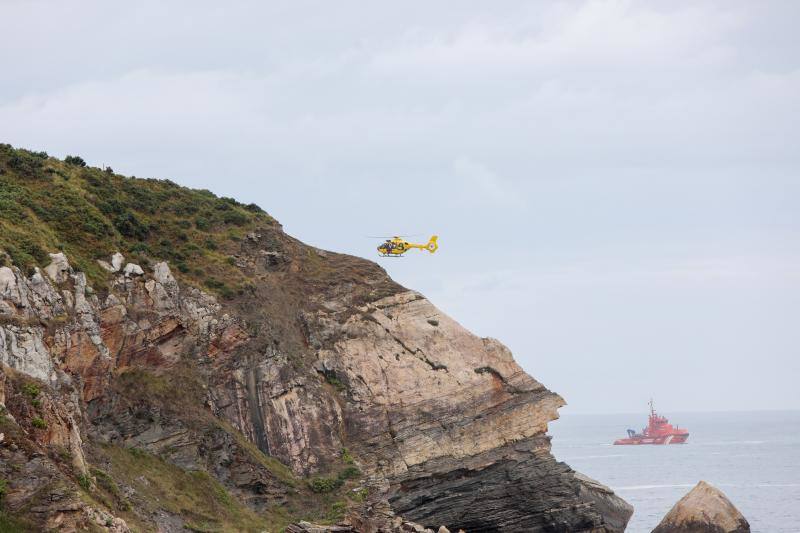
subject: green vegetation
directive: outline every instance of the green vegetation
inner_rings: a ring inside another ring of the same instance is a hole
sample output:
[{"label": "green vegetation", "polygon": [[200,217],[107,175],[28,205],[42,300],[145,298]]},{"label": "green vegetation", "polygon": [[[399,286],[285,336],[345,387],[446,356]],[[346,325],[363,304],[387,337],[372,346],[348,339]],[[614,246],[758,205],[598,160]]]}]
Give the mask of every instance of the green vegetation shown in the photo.
[{"label": "green vegetation", "polygon": [[[86,273],[93,285],[103,289],[107,275],[96,262],[118,251],[144,268],[156,261],[169,260],[183,281],[208,288],[224,297],[232,297],[240,291],[247,281],[241,271],[227,259],[238,250],[237,242],[249,231],[275,221],[254,204],[243,205],[230,198],[220,198],[208,191],[187,189],[167,180],[129,178],[114,174],[112,170],[89,167],[79,156],[69,156],[62,162],[42,152],[34,152],[0,144],[0,247],[14,264],[29,272],[36,266],[43,267],[50,262],[48,254],[63,249],[75,268]],[[203,268],[190,268],[189,263],[200,264]]]},{"label": "green vegetation", "polygon": [[34,383],[25,383],[22,387],[22,392],[26,395],[33,399],[37,398],[41,391],[39,386]]},{"label": "green vegetation", "polygon": [[346,448],[342,448],[342,457],[343,461],[347,466],[335,476],[331,477],[315,477],[308,481],[309,488],[316,493],[326,493],[334,491],[343,485],[347,480],[357,478],[361,473],[359,469],[353,464],[353,460]]},{"label": "green vegetation", "polygon": [[48,426],[47,425],[46,421],[40,417],[37,416],[32,418],[31,422],[33,426],[34,427],[40,429],[44,429]]},{"label": "green vegetation", "polygon": [[337,376],[334,370],[327,370],[323,372],[320,372],[324,378],[326,382],[333,387],[339,392],[345,392],[347,389],[347,387]]},{"label": "green vegetation", "polygon": [[347,448],[342,448],[341,453],[342,460],[345,464],[349,465],[353,465],[354,463],[354,459],[350,454]]},{"label": "green vegetation", "polygon": [[0,512],[0,533],[19,533],[29,531],[34,531],[34,528],[26,522],[20,520],[14,517],[8,515],[4,512]]},{"label": "green vegetation", "polygon": [[361,502],[365,501],[369,494],[369,490],[366,488],[361,488],[351,493],[351,498],[357,502]]},{"label": "green vegetation", "polygon": [[67,155],[64,160],[65,164],[84,167],[86,166],[86,164],[82,157],[77,156]]},{"label": "green vegetation", "polygon": [[347,509],[347,503],[343,501],[337,501],[332,504],[328,517],[329,520],[338,520],[344,517],[344,515]]},{"label": "green vegetation", "polygon": [[342,485],[343,481],[337,477],[315,477],[308,481],[309,488],[316,493],[324,493],[331,492]]},{"label": "green vegetation", "polygon": [[38,384],[28,382],[30,383],[25,383],[22,387],[22,393],[29,398],[31,405],[35,408],[40,408],[42,404],[41,399],[38,397],[41,391],[41,390]]},{"label": "green vegetation", "polygon": [[91,479],[88,475],[82,474],[78,476],[78,483],[84,490],[89,491],[91,488]]},{"label": "green vegetation", "polygon": [[267,529],[268,522],[232,497],[222,485],[205,472],[184,470],[142,450],[126,449],[106,444],[99,450],[105,462],[110,465],[109,471],[91,470],[97,479],[97,487],[95,497],[136,525],[136,518],[130,513],[130,509],[120,496],[117,482],[133,488],[137,496],[131,503],[147,516],[161,508],[182,517],[190,529],[196,531],[261,531]]}]

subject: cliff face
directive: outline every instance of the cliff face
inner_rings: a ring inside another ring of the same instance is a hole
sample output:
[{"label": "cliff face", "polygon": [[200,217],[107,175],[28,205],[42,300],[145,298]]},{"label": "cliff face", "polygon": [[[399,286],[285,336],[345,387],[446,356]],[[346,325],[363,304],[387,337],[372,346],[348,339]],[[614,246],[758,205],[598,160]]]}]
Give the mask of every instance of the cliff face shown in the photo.
[{"label": "cliff face", "polygon": [[[546,429],[564,401],[525,373],[501,343],[472,335],[419,294],[396,285],[377,264],[311,248],[289,237],[267,216],[221,217],[219,231],[231,237],[218,243],[203,265],[157,253],[158,234],[152,223],[140,237],[144,248],[114,234],[120,254],[96,256],[94,267],[74,268],[71,260],[86,261],[70,240],[66,253],[51,254],[38,266],[17,264],[25,247],[17,246],[0,269],[0,351],[4,441],[0,446],[0,474],[6,482],[2,519],[34,527],[179,530],[185,526],[242,530],[279,529],[294,520],[346,520],[361,532],[397,529],[397,514],[434,529],[440,526],[471,531],[620,531],[632,510],[603,486],[582,478],[552,457]],[[70,169],[48,158],[43,165],[71,175],[68,186],[117,179],[94,169]],[[198,289],[196,272],[215,264],[215,282]],[[13,165],[0,179],[0,187],[20,186]],[[240,290],[223,289],[234,278]],[[130,190],[137,180],[121,182]],[[41,219],[29,205],[34,223]]]}]

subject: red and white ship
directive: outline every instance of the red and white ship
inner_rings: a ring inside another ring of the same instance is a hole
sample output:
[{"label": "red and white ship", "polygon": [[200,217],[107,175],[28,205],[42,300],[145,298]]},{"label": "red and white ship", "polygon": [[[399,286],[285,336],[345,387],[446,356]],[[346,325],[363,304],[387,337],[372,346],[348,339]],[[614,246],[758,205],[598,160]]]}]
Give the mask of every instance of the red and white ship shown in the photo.
[{"label": "red and white ship", "polygon": [[651,444],[655,445],[668,444],[682,444],[686,442],[689,436],[689,432],[685,429],[679,428],[670,424],[667,418],[655,413],[652,398],[649,403],[650,407],[650,413],[648,425],[640,434],[631,429],[627,429],[628,437],[616,440],[614,445],[636,445]]}]

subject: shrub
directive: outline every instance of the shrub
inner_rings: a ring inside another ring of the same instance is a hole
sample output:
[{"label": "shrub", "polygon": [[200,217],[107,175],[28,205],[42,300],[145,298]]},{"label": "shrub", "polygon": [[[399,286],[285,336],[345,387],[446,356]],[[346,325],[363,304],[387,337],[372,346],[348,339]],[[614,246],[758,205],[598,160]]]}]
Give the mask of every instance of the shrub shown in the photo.
[{"label": "shrub", "polygon": [[91,489],[91,479],[88,475],[82,474],[80,475],[77,477],[79,485],[85,490],[88,491]]},{"label": "shrub", "polygon": [[212,289],[221,289],[225,286],[224,282],[219,281],[215,278],[211,277],[212,278],[207,278],[204,282],[205,286]]},{"label": "shrub", "polygon": [[40,393],[40,388],[37,384],[33,383],[25,383],[22,387],[22,392],[26,395],[30,397],[31,399],[35,399]]},{"label": "shrub", "polygon": [[147,244],[142,242],[138,242],[131,247],[131,251],[134,253],[140,253],[151,254],[152,252],[151,248]]},{"label": "shrub", "polygon": [[27,177],[33,177],[43,166],[43,162],[44,158],[40,157],[36,154],[23,150],[18,150],[10,156],[7,162],[8,167]]},{"label": "shrub", "polygon": [[137,458],[142,458],[147,457],[147,453],[146,451],[139,448],[133,447],[131,447],[127,449],[131,455]]},{"label": "shrub", "polygon": [[354,464],[354,459],[347,448],[342,448],[341,453],[342,459],[344,463],[350,465]]},{"label": "shrub", "polygon": [[334,387],[337,391],[342,392],[346,390],[347,388],[335,374],[333,371],[328,371],[323,374],[327,383]]},{"label": "shrub", "polygon": [[311,479],[308,483],[311,490],[316,493],[325,493],[333,491],[340,487],[344,482],[338,478],[316,477]]},{"label": "shrub", "polygon": [[347,504],[342,501],[337,501],[332,504],[330,511],[327,517],[332,520],[337,520],[341,519],[344,515],[347,509]]},{"label": "shrub", "polygon": [[114,221],[114,225],[116,228],[123,236],[142,240],[146,239],[149,233],[149,227],[139,221],[139,219],[132,213],[129,211],[116,217]]},{"label": "shrub", "polygon": [[40,417],[34,417],[31,422],[34,427],[38,429],[44,429],[48,426],[47,425],[46,421]]},{"label": "shrub", "polygon": [[246,224],[249,220],[248,216],[238,211],[234,210],[226,211],[223,217],[223,221],[227,224],[232,224],[238,226],[242,226]]},{"label": "shrub", "polygon": [[369,492],[367,488],[362,488],[350,494],[352,499],[357,502],[361,502],[365,501],[368,496]]},{"label": "shrub", "polygon": [[75,166],[84,167],[86,166],[86,162],[79,156],[75,156],[69,155],[65,157],[64,162],[67,164]]},{"label": "shrub", "polygon": [[339,474],[338,478],[343,481],[349,479],[358,477],[361,473],[359,469],[355,466],[352,465],[347,467],[342,471]]}]

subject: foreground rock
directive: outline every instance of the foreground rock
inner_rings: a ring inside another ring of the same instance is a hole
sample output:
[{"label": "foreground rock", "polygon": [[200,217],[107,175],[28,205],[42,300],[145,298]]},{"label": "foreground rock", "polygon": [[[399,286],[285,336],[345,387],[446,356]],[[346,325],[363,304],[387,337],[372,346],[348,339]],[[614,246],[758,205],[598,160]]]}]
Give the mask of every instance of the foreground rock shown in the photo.
[{"label": "foreground rock", "polygon": [[704,481],[700,481],[691,491],[682,498],[676,504],[653,531],[653,533],[750,533],[750,526],[746,519],[721,491]]},{"label": "foreground rock", "polygon": [[608,528],[617,531],[624,531],[634,511],[634,507],[614,494],[610,488],[587,476],[576,472],[575,477],[580,483],[579,494],[581,498],[594,503],[596,508],[604,518]]}]

